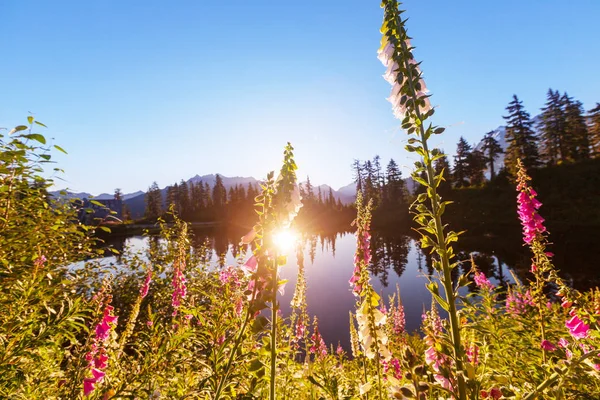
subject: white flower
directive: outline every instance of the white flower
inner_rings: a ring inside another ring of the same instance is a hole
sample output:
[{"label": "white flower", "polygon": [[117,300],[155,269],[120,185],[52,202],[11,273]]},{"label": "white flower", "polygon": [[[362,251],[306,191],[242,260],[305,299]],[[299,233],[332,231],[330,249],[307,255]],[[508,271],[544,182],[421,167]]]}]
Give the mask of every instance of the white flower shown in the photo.
[{"label": "white flower", "polygon": [[391,42],[387,42],[387,43],[384,48],[379,50],[378,53],[378,59],[386,66],[388,66],[392,61],[392,57],[395,50],[394,46]]},{"label": "white flower", "polygon": [[396,62],[392,62],[388,67],[384,75],[383,76],[386,81],[392,85],[397,81],[398,74],[397,73],[399,66]]}]

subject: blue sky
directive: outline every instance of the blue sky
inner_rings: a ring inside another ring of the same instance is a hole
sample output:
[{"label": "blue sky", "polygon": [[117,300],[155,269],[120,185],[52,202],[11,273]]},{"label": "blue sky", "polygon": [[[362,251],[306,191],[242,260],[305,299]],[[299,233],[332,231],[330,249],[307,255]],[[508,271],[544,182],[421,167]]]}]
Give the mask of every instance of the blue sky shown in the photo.
[{"label": "blue sky", "polygon": [[[390,87],[381,77],[385,68],[376,60],[382,12],[377,1],[356,0],[252,1],[58,1],[0,0],[0,14],[3,24],[0,45],[4,58],[0,66],[2,94],[0,101],[0,128],[22,124],[30,111],[50,128],[45,133],[68,151],[68,156],[57,155],[58,165],[66,170],[64,187],[95,193],[110,192],[118,186],[126,192],[145,190],[155,179],[161,187],[197,174],[221,173],[227,176],[265,176],[268,171],[278,168],[286,141],[293,143],[302,180],[307,174],[315,184],[327,183],[337,188],[351,182],[350,164],[354,158],[367,159],[379,154],[385,162],[393,156],[408,176],[413,161],[403,149],[406,139],[386,100]],[[434,144],[452,153],[461,134],[473,143],[504,122],[501,117],[514,92],[534,116],[543,105],[548,87],[569,93],[590,109],[600,99],[599,0],[554,1],[481,1],[411,0],[404,2],[410,33],[437,111],[433,122],[448,129]]]}]

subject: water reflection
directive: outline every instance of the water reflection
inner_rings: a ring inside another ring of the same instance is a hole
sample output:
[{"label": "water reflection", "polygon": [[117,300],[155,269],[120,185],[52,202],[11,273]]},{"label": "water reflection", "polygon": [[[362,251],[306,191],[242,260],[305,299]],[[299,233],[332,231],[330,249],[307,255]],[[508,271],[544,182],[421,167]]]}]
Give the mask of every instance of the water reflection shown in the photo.
[{"label": "water reflection", "polygon": [[[351,292],[348,282],[353,270],[355,239],[351,232],[331,232],[316,234],[304,234],[302,238],[306,271],[308,312],[319,317],[321,332],[328,344],[335,344],[339,341],[344,347],[349,343],[348,322],[348,312],[354,310],[356,300]],[[408,330],[418,329],[423,309],[430,307],[431,297],[425,286],[426,280],[425,276],[433,274],[433,260],[429,251],[423,252],[415,239],[407,235],[378,232],[372,234],[372,261],[369,267],[374,288],[385,299],[394,293],[398,284],[405,309]],[[471,255],[480,270],[486,274],[495,285],[505,287],[513,282],[511,271],[522,280],[527,279],[530,262],[528,251],[518,240],[512,241],[501,240],[500,236],[470,238],[466,236],[461,239],[455,249],[460,265],[453,272],[453,279],[458,279],[459,274],[469,270]],[[598,285],[598,276],[594,269],[585,268],[598,256],[598,246],[591,246],[588,241],[563,241],[552,246],[557,266],[575,287],[585,289]],[[234,229],[215,229],[194,231],[192,243],[196,252],[203,251],[202,257],[218,267],[237,263],[235,256],[242,250],[239,245],[240,238],[247,232]],[[284,315],[289,315],[289,304],[294,292],[297,271],[295,254],[289,254],[287,266],[282,269],[282,278],[289,280],[285,293],[280,300]],[[113,237],[107,238],[107,243],[120,250],[132,245],[137,249],[156,244],[156,237]],[[470,287],[464,290],[463,294],[476,288]],[[582,251],[581,246],[589,246]]]}]

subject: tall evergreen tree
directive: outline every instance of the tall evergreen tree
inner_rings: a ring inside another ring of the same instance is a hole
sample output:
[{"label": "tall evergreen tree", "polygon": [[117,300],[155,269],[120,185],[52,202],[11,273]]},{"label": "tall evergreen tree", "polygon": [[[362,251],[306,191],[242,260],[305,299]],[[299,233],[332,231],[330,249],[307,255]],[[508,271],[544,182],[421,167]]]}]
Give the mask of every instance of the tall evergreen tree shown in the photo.
[{"label": "tall evergreen tree", "polygon": [[215,180],[215,184],[212,190],[212,199],[213,207],[218,210],[223,208],[227,202],[227,192],[224,186],[222,178],[218,173]]},{"label": "tall evergreen tree", "polygon": [[573,99],[565,93],[562,99],[564,104],[565,120],[565,131],[568,138],[569,158],[573,161],[581,161],[589,158],[589,145],[588,130],[585,119],[583,106],[581,102]]},{"label": "tall evergreen tree", "polygon": [[495,159],[503,152],[502,148],[497,140],[493,137],[494,131],[489,131],[484,137],[482,141],[483,143],[482,148],[486,163],[489,167],[490,171],[490,179],[495,179],[495,165],[494,167]]},{"label": "tall evergreen tree", "polygon": [[158,217],[162,214],[162,201],[160,188],[158,186],[157,182],[153,182],[149,188],[145,196],[146,206],[145,217],[149,219],[154,219]]},{"label": "tall evergreen tree", "polygon": [[462,187],[468,185],[469,177],[470,173],[469,168],[470,155],[472,148],[470,144],[461,136],[457,145],[456,154],[454,160],[454,167],[453,176],[456,187]]},{"label": "tall evergreen tree", "polygon": [[524,108],[522,102],[518,99],[516,95],[513,95],[513,99],[506,108],[508,115],[503,117],[507,122],[506,131],[506,140],[508,145],[504,162],[508,172],[515,177],[517,169],[517,159],[521,159],[526,168],[538,167],[539,163],[539,158],[536,135],[532,129],[532,122],[529,114]]},{"label": "tall evergreen tree", "polygon": [[485,180],[484,172],[486,165],[486,160],[484,155],[482,151],[476,150],[472,150],[467,157],[468,173],[468,177],[470,185],[475,186],[479,186],[483,184]]},{"label": "tall evergreen tree", "polygon": [[362,166],[360,160],[356,159],[355,159],[352,165],[354,180],[356,184],[356,189],[357,193],[363,191],[363,177]]},{"label": "tall evergreen tree", "polygon": [[187,182],[181,179],[178,188],[179,212],[182,218],[187,219],[189,218],[190,210],[190,197],[189,188]]},{"label": "tall evergreen tree", "polygon": [[541,159],[548,165],[554,165],[561,161],[566,161],[568,157],[568,153],[567,140],[565,128],[565,114],[562,100],[559,92],[549,89],[547,95],[547,99],[545,106],[542,110],[541,118],[538,125],[540,144]]},{"label": "tall evergreen tree", "polygon": [[600,103],[596,103],[596,107],[588,111],[588,128],[590,147],[591,152],[593,157],[600,157]]},{"label": "tall evergreen tree", "polygon": [[404,181],[400,170],[394,159],[390,159],[386,169],[386,195],[387,203],[391,205],[395,205],[406,204],[406,186]]}]

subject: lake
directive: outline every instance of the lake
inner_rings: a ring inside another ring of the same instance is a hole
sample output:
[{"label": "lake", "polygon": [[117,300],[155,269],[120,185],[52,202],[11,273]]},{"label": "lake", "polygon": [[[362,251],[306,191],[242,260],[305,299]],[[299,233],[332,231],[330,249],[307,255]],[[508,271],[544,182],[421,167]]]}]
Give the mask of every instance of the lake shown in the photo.
[{"label": "lake", "polygon": [[[347,349],[349,345],[348,312],[355,310],[355,300],[348,283],[354,267],[355,236],[349,232],[338,232],[325,235],[304,235],[304,260],[307,284],[307,304],[310,315],[318,317],[320,330],[327,344],[337,345],[338,341]],[[422,311],[430,307],[431,297],[425,286],[426,276],[433,273],[429,253],[421,251],[415,238],[400,234],[386,234],[374,232],[372,240],[371,282],[375,289],[385,299],[394,294],[398,285],[405,310],[407,331],[419,329]],[[466,260],[461,268],[470,269],[469,259],[472,253],[478,266],[495,285],[505,286],[514,282],[511,271],[522,280],[527,278],[530,263],[528,249],[522,246],[518,232],[515,240],[514,233],[508,236],[463,237],[455,248],[459,259]],[[559,241],[550,247],[554,252],[557,265],[571,284],[581,290],[599,285],[597,269],[591,267],[599,255],[592,236],[585,240],[585,236],[569,240],[567,236],[558,234]],[[234,264],[241,233],[217,229],[194,231],[194,241],[197,245],[208,240],[212,248],[212,264],[216,267]],[[282,267],[282,278],[288,280],[284,295],[279,297],[283,315],[289,315],[290,308],[289,304],[294,292],[297,272],[296,255],[289,254],[286,267]],[[139,250],[146,248],[149,238],[141,236],[126,237],[111,237],[108,243],[121,250],[127,247]],[[119,262],[113,257],[107,257],[106,262]],[[463,288],[463,295],[473,288]],[[512,237],[508,242],[504,237]]]}]

